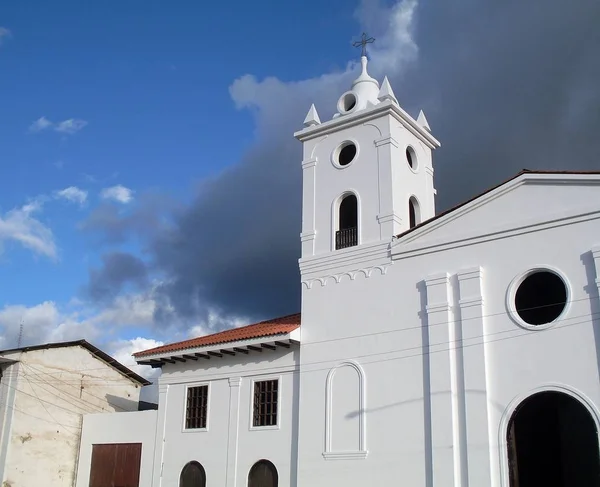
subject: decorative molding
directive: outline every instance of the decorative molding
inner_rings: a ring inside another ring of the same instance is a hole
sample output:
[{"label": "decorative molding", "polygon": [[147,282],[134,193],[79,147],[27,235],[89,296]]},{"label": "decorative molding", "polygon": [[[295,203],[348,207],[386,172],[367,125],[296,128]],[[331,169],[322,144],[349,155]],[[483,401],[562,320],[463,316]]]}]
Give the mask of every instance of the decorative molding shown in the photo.
[{"label": "decorative molding", "polygon": [[240,387],[242,380],[242,378],[240,377],[230,377],[229,380],[229,384],[230,388],[236,387]]},{"label": "decorative molding", "polygon": [[308,289],[312,289],[315,282],[319,282],[323,288],[326,284],[331,281],[337,284],[341,282],[344,277],[348,277],[351,282],[356,279],[357,275],[361,274],[366,278],[370,278],[377,269],[381,273],[378,275],[385,275],[392,263],[388,263],[386,264],[354,270],[312,279],[302,281],[302,284]]},{"label": "decorative molding", "polygon": [[591,251],[594,262],[595,272],[595,283],[597,287],[599,296],[600,296],[600,246],[594,246]]},{"label": "decorative molding", "polygon": [[397,148],[400,146],[399,142],[390,134],[387,135],[382,137],[374,141],[375,146],[378,147],[385,145],[392,145]]},{"label": "decorative molding", "polygon": [[301,166],[303,170],[306,169],[313,167],[315,167],[317,164],[318,160],[316,157],[308,159],[304,160],[303,159]]},{"label": "decorative molding", "polygon": [[596,431],[600,430],[600,412],[592,400],[585,394],[579,390],[569,385],[558,383],[547,383],[547,384],[537,387],[515,397],[504,410],[501,417],[498,430],[498,450],[500,466],[501,486],[509,486],[509,477],[508,450],[506,437],[510,420],[520,404],[530,397],[541,392],[555,392],[565,394],[577,401],[586,409],[596,426]]},{"label": "decorative molding", "polygon": [[314,231],[310,231],[312,232],[303,232],[300,234],[301,242],[310,241],[310,240],[314,240],[316,236],[316,232]]},{"label": "decorative molding", "polygon": [[379,118],[389,115],[400,123],[412,134],[432,149],[440,146],[440,142],[430,133],[419,125],[406,111],[391,101],[388,100],[368,109],[358,111],[354,113],[341,117],[335,118],[320,125],[308,127],[294,133],[294,135],[299,141],[304,141],[352,127]]},{"label": "decorative molding", "polygon": [[377,219],[381,225],[381,223],[386,223],[392,221],[398,224],[402,224],[402,219],[399,215],[394,212],[391,213],[386,215],[377,215]]},{"label": "decorative molding", "polygon": [[370,126],[375,128],[378,131],[380,138],[382,135],[381,129],[375,124],[373,123],[369,123],[367,122],[362,125],[364,126]]},{"label": "decorative molding", "polygon": [[[353,459],[363,459],[367,457],[368,452],[366,448],[366,379],[364,371],[358,362],[352,360],[348,360],[335,365],[329,372],[326,379],[326,406],[325,429],[325,442],[323,456],[326,460]],[[356,371],[359,381],[359,432],[359,449],[356,451],[332,451],[332,405],[333,401],[332,394],[332,387],[333,381],[336,371],[343,367],[350,367]]]},{"label": "decorative molding", "polygon": [[350,451],[346,452],[323,452],[322,454],[325,460],[348,460],[365,459],[368,455],[368,451]]}]

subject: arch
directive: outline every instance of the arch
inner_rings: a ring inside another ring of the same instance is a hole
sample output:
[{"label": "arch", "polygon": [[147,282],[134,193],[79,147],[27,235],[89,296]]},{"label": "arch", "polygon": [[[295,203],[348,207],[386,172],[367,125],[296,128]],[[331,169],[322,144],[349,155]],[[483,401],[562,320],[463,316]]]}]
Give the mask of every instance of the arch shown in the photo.
[{"label": "arch", "polygon": [[358,245],[359,225],[359,199],[357,194],[352,191],[347,191],[337,198],[334,205],[334,234],[335,250],[341,249]]},{"label": "arch", "polygon": [[573,485],[595,485],[600,477],[599,422],[598,412],[591,402],[578,392],[564,386],[545,386],[515,399],[507,409],[501,421],[500,440],[502,455],[502,467],[503,485],[507,487],[515,487],[531,485],[544,485],[548,487],[565,487]]},{"label": "arch", "polygon": [[[357,362],[349,360],[340,363],[333,367],[329,372],[326,379],[326,406],[325,429],[325,442],[323,455],[325,459],[334,458],[365,458],[367,454],[366,445],[366,421],[365,412],[366,408],[365,379],[365,375],[363,369]],[[332,449],[332,430],[333,380],[338,370],[345,367],[350,367],[355,371],[358,377],[358,412],[358,450],[354,451],[343,451],[337,452]]]},{"label": "arch", "polygon": [[205,470],[199,462],[195,461],[191,461],[186,464],[181,471],[179,483],[179,487],[206,487],[206,477]]},{"label": "arch", "polygon": [[268,460],[262,459],[255,463],[251,468],[248,474],[248,487],[278,487],[278,472],[274,464]]},{"label": "arch", "polygon": [[409,198],[408,206],[409,208],[409,228],[413,228],[421,222],[421,212],[420,205],[416,197],[414,195]]}]

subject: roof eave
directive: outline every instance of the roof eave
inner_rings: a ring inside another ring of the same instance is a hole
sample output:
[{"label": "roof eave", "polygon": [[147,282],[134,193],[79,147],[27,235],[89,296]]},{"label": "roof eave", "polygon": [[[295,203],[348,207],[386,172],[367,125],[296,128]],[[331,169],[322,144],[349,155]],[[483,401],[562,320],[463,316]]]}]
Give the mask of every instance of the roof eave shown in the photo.
[{"label": "roof eave", "polygon": [[263,351],[275,350],[279,348],[291,348],[292,345],[299,343],[299,336],[298,329],[291,332],[282,333],[273,335],[202,346],[152,354],[137,355],[133,357],[139,365],[151,365],[153,368],[160,367],[166,363],[184,362],[188,360],[197,361],[202,359],[207,360],[213,358],[221,358],[238,354],[247,355],[251,353],[260,353]]}]

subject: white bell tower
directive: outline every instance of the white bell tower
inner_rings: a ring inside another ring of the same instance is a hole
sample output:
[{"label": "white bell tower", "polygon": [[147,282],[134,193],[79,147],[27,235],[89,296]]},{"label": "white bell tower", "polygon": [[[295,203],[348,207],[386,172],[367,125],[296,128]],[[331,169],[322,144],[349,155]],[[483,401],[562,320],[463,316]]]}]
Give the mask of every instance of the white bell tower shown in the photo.
[{"label": "white bell tower", "polygon": [[367,57],[363,38],[363,54],[361,58],[361,72],[348,91],[342,94],[337,103],[337,112],[330,121],[321,122],[315,106],[311,106],[304,122],[304,129],[294,134],[303,144],[302,259],[351,252],[365,245],[386,241],[435,215],[435,191],[433,183],[432,151],[441,145],[431,134],[426,118],[422,111],[416,120],[401,108],[386,77],[381,85],[367,73]]}]

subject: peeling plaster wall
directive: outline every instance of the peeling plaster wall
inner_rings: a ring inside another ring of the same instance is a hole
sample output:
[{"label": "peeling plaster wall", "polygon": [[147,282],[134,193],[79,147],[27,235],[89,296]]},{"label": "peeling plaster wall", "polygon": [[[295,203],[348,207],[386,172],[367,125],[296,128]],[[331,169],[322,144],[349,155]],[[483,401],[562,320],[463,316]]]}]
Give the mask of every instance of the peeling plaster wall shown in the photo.
[{"label": "peeling plaster wall", "polygon": [[5,358],[19,361],[18,381],[6,382],[6,373],[3,380],[14,393],[14,403],[12,407],[12,423],[7,444],[7,452],[2,481],[13,487],[28,487],[39,485],[50,487],[70,487],[74,485],[81,434],[82,414],[137,410],[140,387],[111,367],[96,358],[82,346],[31,351],[23,353],[6,354]]}]

